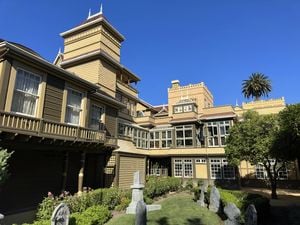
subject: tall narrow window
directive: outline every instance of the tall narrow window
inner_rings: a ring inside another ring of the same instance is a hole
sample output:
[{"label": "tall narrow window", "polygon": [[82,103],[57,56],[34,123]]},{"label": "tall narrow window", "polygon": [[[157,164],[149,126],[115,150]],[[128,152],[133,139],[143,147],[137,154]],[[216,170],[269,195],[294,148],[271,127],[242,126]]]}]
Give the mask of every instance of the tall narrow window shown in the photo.
[{"label": "tall narrow window", "polygon": [[176,129],[176,143],[177,147],[189,147],[193,146],[193,126],[191,125],[185,125],[183,126],[177,126]]},{"label": "tall narrow window", "polygon": [[82,111],[81,106],[82,97],[82,93],[69,89],[68,90],[67,101],[66,116],[65,121],[68,123],[72,124],[79,125],[80,117],[80,112]]},{"label": "tall narrow window", "polygon": [[90,122],[90,128],[97,130],[103,129],[102,128],[102,120],[101,122],[102,116],[104,111],[103,108],[96,105],[92,105],[91,109]]},{"label": "tall narrow window", "polygon": [[209,123],[208,124],[208,145],[211,146],[217,146],[219,145],[218,136],[218,126],[217,122],[211,122]]},{"label": "tall narrow window", "polygon": [[230,122],[228,121],[221,121],[219,122],[220,128],[220,134],[221,144],[223,147],[226,143],[226,139],[229,135]]},{"label": "tall narrow window", "polygon": [[172,144],[172,130],[164,130],[166,131],[162,131],[162,148],[170,148]]},{"label": "tall narrow window", "polygon": [[20,113],[28,115],[35,115],[38,99],[38,93],[39,85],[41,81],[41,77],[32,73],[19,69],[18,68],[17,73],[15,87],[11,110],[14,112]]}]

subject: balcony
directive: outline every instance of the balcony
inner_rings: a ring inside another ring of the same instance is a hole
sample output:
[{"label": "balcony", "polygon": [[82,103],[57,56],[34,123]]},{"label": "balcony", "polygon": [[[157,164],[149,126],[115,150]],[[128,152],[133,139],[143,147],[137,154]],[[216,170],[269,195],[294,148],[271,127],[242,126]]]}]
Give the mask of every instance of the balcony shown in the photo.
[{"label": "balcony", "polygon": [[13,133],[16,135],[21,134],[25,135],[58,140],[77,142],[89,142],[98,144],[102,143],[103,145],[106,141],[106,135],[104,130],[95,130],[87,128],[46,120],[38,118],[35,118],[14,113],[0,111],[0,131],[3,132]]},{"label": "balcony", "polygon": [[148,112],[144,112],[144,115],[139,117],[136,117],[134,118],[134,122],[140,125],[149,125],[154,126],[155,122],[154,118],[152,116],[150,111],[146,111]]}]

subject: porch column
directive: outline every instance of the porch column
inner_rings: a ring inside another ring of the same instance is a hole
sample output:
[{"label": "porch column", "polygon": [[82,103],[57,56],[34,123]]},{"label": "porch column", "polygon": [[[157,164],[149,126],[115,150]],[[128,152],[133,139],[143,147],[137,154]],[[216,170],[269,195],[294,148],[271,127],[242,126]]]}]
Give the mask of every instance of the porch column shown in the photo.
[{"label": "porch column", "polygon": [[81,157],[81,166],[78,176],[78,195],[81,195],[83,190],[83,184],[84,174],[85,160],[85,156],[86,156],[85,152],[82,152]]},{"label": "porch column", "polygon": [[63,167],[62,180],[62,186],[61,191],[64,192],[66,188],[67,179],[67,175],[69,164],[69,152],[65,152],[64,155]]}]

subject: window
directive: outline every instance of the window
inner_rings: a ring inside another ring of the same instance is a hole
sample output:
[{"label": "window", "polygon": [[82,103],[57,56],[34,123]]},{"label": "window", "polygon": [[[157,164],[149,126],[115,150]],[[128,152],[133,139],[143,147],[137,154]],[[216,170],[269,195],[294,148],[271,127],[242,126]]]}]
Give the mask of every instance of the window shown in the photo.
[{"label": "window", "polygon": [[222,160],[223,178],[226,179],[235,179],[235,168],[233,166],[229,165],[228,164],[227,160],[225,159]]},{"label": "window", "polygon": [[174,176],[177,177],[182,177],[183,173],[182,172],[183,169],[182,164],[182,160],[179,160],[175,159],[174,162]]},{"label": "window", "polygon": [[219,146],[218,135],[218,126],[217,122],[210,122],[206,125],[208,125],[208,146]]},{"label": "window", "polygon": [[174,159],[174,176],[177,177],[193,177],[193,170],[192,159]]},{"label": "window", "polygon": [[91,109],[90,122],[90,128],[97,130],[103,129],[102,128],[102,121],[101,121],[104,110],[103,108],[96,105],[92,105]]},{"label": "window", "polygon": [[183,107],[183,111],[186,112],[191,112],[193,108],[192,105],[184,105]]},{"label": "window", "polygon": [[198,164],[206,164],[206,159],[204,158],[197,158],[199,159],[195,159],[195,163]]},{"label": "window", "polygon": [[160,148],[160,135],[159,131],[151,131],[150,134],[150,148]]},{"label": "window", "polygon": [[212,159],[210,160],[211,174],[211,178],[214,179],[220,179],[222,178],[221,163],[221,159]]},{"label": "window", "polygon": [[148,132],[144,130],[138,129],[135,128],[134,131],[134,141],[137,148],[141,148],[146,149],[148,148]]},{"label": "window", "polygon": [[230,122],[228,121],[222,121],[220,123],[219,121],[220,130],[220,134],[221,144],[223,147],[226,143],[226,139],[229,135]]},{"label": "window", "polygon": [[175,106],[174,109],[174,113],[182,113],[183,111],[183,110],[182,106]]},{"label": "window", "polygon": [[[267,171],[263,165],[264,164],[259,164],[255,166],[255,174],[257,179],[267,179],[268,177]],[[278,179],[283,180],[287,180],[288,178],[288,172],[287,167],[283,166],[278,172]],[[275,164],[275,160],[271,159],[270,160],[271,165],[273,165]],[[273,170],[272,173],[273,175]]]},{"label": "window", "polygon": [[161,134],[162,140],[162,148],[170,148],[172,144],[172,131],[170,130],[166,130],[161,132],[162,136]]},{"label": "window", "polygon": [[41,77],[32,73],[19,69],[17,70],[16,80],[11,110],[14,112],[20,113],[28,115],[35,115],[38,99],[38,95],[39,85],[41,81]]},{"label": "window", "polygon": [[125,135],[125,125],[121,123],[118,123],[118,135],[123,136]]},{"label": "window", "polygon": [[235,169],[233,166],[229,165],[226,159],[218,158],[217,158],[210,159],[211,178],[214,179],[235,179]]},{"label": "window", "polygon": [[230,121],[220,121],[218,122],[208,122],[207,125],[208,135],[207,133],[208,146],[224,146],[226,143],[226,139],[229,135]]},{"label": "window", "polygon": [[176,143],[177,147],[189,147],[193,146],[193,126],[191,125],[187,125],[183,126],[178,126],[175,128],[176,132]]},{"label": "window", "polygon": [[79,125],[80,119],[80,112],[82,111],[81,106],[82,97],[82,93],[76,91],[71,89],[68,89],[67,99],[66,116],[65,120],[67,124],[68,123],[78,125]]},{"label": "window", "polygon": [[172,145],[172,130],[169,128],[167,128],[163,130],[154,130],[150,131],[150,148],[170,148]]},{"label": "window", "polygon": [[264,179],[268,176],[265,177],[265,170],[263,165],[262,164],[258,164],[257,166],[256,164],[256,169],[255,174],[256,172],[256,178],[259,179]]}]

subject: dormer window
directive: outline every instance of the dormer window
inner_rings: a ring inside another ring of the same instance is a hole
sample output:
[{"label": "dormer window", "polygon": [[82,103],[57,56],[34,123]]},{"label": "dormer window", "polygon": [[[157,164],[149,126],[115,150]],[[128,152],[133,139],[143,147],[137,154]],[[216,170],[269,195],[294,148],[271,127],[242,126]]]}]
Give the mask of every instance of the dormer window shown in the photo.
[{"label": "dormer window", "polygon": [[192,111],[196,112],[197,110],[197,108],[195,104],[180,104],[182,105],[178,105],[174,106],[174,114],[179,113],[194,112]]}]

